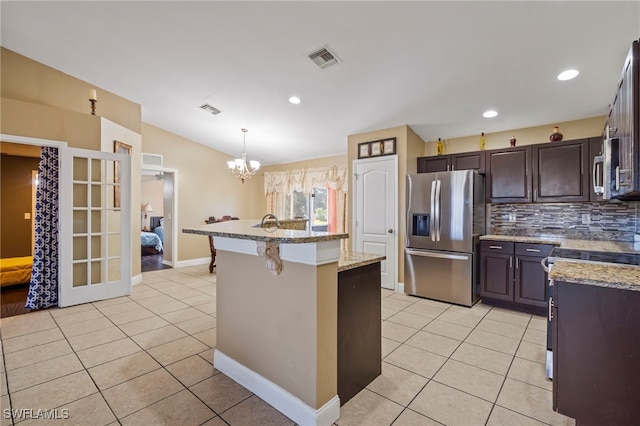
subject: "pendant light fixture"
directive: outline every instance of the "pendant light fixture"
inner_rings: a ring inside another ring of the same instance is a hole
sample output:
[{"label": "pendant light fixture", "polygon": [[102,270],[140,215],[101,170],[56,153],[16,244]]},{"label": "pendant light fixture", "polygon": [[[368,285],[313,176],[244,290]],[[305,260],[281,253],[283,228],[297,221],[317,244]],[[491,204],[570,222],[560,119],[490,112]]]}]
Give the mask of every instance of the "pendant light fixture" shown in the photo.
[{"label": "pendant light fixture", "polygon": [[242,130],[243,134],[243,149],[241,158],[232,161],[228,161],[227,164],[232,173],[241,180],[242,184],[247,179],[254,175],[261,165],[258,161],[252,160],[247,163],[246,156],[246,135],[247,129],[243,128]]}]

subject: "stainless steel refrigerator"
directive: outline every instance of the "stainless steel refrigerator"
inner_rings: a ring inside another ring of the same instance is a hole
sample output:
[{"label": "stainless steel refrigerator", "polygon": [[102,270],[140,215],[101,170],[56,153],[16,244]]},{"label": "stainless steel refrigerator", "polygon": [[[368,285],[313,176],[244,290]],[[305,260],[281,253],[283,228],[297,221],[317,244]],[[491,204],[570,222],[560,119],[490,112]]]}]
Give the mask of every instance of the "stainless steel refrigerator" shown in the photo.
[{"label": "stainless steel refrigerator", "polygon": [[406,233],[404,279],[404,293],[466,306],[472,306],[479,298],[479,236],[484,234],[485,218],[484,187],[484,177],[473,170],[456,171],[416,174],[407,175],[406,214]]}]

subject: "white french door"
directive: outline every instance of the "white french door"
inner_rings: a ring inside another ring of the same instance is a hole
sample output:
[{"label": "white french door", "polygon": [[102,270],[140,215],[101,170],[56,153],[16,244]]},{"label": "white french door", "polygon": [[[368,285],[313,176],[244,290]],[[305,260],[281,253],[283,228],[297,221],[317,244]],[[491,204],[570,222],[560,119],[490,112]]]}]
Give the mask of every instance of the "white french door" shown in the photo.
[{"label": "white french door", "polygon": [[128,155],[72,148],[60,148],[60,227],[59,233],[60,255],[59,307],[63,307],[131,294],[131,159]]},{"label": "white french door", "polygon": [[354,251],[372,253],[386,256],[386,260],[381,262],[381,284],[383,288],[395,289],[397,281],[397,202],[397,155],[368,159],[354,160],[353,164],[355,193],[354,198],[353,226],[354,234]]}]

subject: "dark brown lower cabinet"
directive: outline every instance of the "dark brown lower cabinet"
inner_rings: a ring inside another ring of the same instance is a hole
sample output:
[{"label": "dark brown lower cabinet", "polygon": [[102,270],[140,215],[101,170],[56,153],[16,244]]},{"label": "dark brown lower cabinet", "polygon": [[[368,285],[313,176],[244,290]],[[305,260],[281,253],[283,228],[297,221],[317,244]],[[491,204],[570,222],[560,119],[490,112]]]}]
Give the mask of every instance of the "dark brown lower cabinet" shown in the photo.
[{"label": "dark brown lower cabinet", "polygon": [[338,348],[337,361],[338,377],[337,381],[340,404],[343,405],[381,374],[382,357],[381,353],[381,266],[380,262],[338,272]]},{"label": "dark brown lower cabinet", "polygon": [[638,425],[640,417],[640,291],[636,291],[556,281],[554,286],[553,381],[553,406],[559,413],[575,418],[579,426],[598,425]]},{"label": "dark brown lower cabinet", "polygon": [[499,241],[482,241],[480,253],[481,263],[481,297],[484,304],[502,307],[540,314],[545,314],[547,309],[547,282],[548,278],[541,265],[542,259],[549,255],[553,246],[540,244],[518,243]]}]

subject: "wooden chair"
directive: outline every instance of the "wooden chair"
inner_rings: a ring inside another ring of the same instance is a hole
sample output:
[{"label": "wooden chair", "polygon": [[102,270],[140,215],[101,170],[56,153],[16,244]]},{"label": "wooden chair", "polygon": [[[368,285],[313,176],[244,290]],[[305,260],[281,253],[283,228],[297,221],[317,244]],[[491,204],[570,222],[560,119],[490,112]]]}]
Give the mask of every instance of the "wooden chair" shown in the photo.
[{"label": "wooden chair", "polygon": [[[215,265],[216,255],[216,249],[215,249],[213,237],[210,235],[208,236],[211,256],[211,260],[209,266],[209,272],[213,274],[213,269],[217,266]],[[204,223],[209,224],[216,223],[231,220],[240,220],[236,217],[226,216],[226,215],[221,218],[217,219],[214,217],[209,217]]]}]

